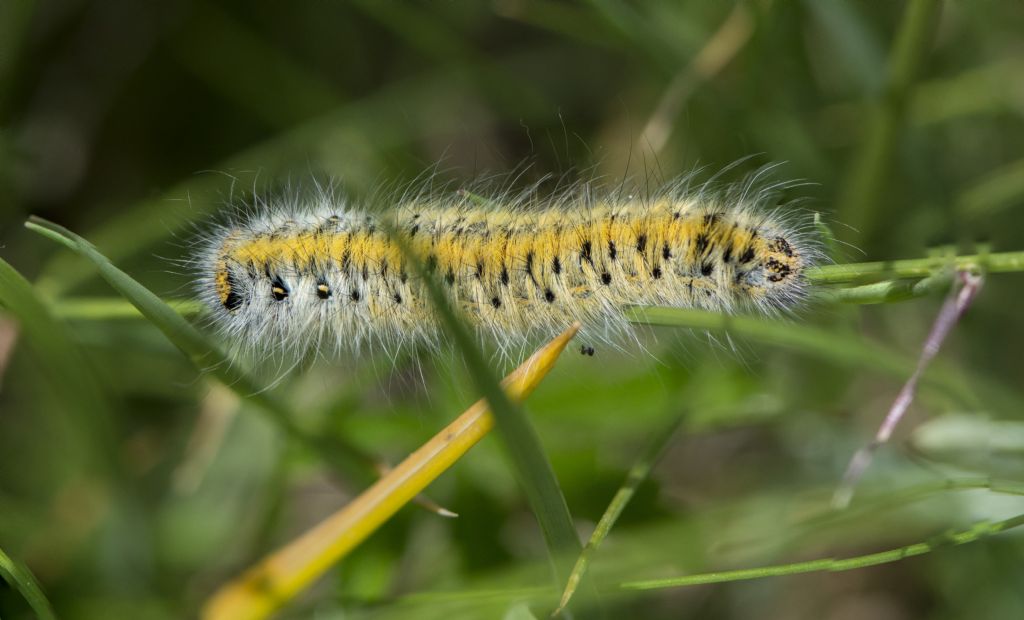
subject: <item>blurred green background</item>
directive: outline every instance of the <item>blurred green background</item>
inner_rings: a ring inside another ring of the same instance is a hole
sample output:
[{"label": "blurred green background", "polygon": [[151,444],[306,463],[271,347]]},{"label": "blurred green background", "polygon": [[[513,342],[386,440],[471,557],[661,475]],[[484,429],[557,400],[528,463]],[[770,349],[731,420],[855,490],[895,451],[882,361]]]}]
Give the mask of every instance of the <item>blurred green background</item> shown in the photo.
[{"label": "blurred green background", "polygon": [[[0,10],[0,254],[32,282],[88,360],[78,371],[99,386],[98,407],[76,408],[60,395],[71,379],[39,356],[12,320],[0,321],[0,549],[32,569],[61,618],[189,618],[217,586],[346,502],[368,482],[334,470],[189,362],[148,322],[74,304],[87,297],[115,298],[90,265],[21,226],[28,214],[41,215],[81,233],[124,270],[166,299],[188,297],[189,277],[175,262],[209,216],[256,193],[328,177],[356,197],[433,171],[453,184],[518,169],[522,187],[545,176],[668,179],[702,165],[713,171],[753,154],[731,177],[768,162],[786,162],[777,175],[812,182],[790,193],[824,215],[842,242],[836,262],[923,257],[939,246],[965,251],[1024,251],[1024,4],[1008,0],[879,2],[836,0],[722,2],[380,1],[247,2],[3,0]],[[619,582],[874,552],[1024,512],[1024,498],[983,488],[988,477],[1024,479],[1021,306],[1024,275],[994,274],[942,352],[893,444],[881,450],[848,514],[820,518],[852,453],[870,439],[920,349],[942,297],[863,307],[815,303],[775,330],[828,336],[821,347],[787,346],[742,333],[727,340],[665,329],[646,341],[653,354],[600,348],[594,359],[570,352],[527,404],[582,536],[587,537],[635,459],[671,417],[684,415],[683,427],[598,554],[592,571],[609,617],[693,618],[1004,618],[1024,616],[1024,539],[1016,531],[875,568],[622,594]],[[462,516],[449,520],[410,506],[280,615],[294,618],[523,617],[528,603],[539,617],[550,612],[528,589],[551,585],[541,534],[496,440],[490,437],[429,489],[430,498]],[[371,354],[305,368],[274,387],[301,426],[322,437],[341,437],[396,462],[477,398],[455,353],[392,362]],[[20,595],[0,582],[0,618],[32,617]],[[974,490],[921,490],[947,480],[976,481]]]}]

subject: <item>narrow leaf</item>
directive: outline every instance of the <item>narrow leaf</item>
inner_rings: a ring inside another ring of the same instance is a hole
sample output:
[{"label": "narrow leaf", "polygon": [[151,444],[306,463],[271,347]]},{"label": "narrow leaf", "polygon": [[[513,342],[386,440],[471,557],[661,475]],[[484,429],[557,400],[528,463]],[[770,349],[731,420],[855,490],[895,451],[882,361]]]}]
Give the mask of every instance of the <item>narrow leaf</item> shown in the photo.
[{"label": "narrow leaf", "polygon": [[211,374],[242,397],[256,404],[278,426],[287,434],[310,448],[323,459],[344,471],[365,470],[367,464],[374,464],[374,459],[355,446],[337,437],[321,437],[310,434],[294,422],[295,416],[286,406],[243,373],[212,344],[209,337],[202,334],[168,304],[114,265],[85,239],[62,227],[37,217],[32,217],[26,224],[27,228],[59,243],[91,261],[99,271],[101,276],[155,326],[198,367]]},{"label": "narrow leaf", "polygon": [[57,620],[50,604],[32,573],[26,567],[12,559],[0,549],[0,576],[19,592],[29,605],[39,620]]},{"label": "narrow leaf", "polygon": [[[389,471],[376,483],[342,509],[259,563],[237,580],[226,585],[211,597],[204,607],[203,616],[206,620],[263,618],[296,595],[357,546],[450,467],[494,427],[494,419],[485,400],[480,400],[401,463]],[[518,402],[527,397],[547,374],[579,327],[574,325],[535,353],[502,382],[508,400]]]},{"label": "narrow leaf", "polygon": [[729,582],[824,571],[835,572],[857,569],[898,561],[910,557],[926,554],[944,547],[971,543],[1001,532],[1024,525],[1024,514],[993,523],[982,521],[965,530],[932,538],[927,542],[916,543],[881,552],[842,559],[828,558],[809,561],[755,568],[712,572],[671,578],[633,581],[620,584],[620,588],[627,590],[647,590]]},{"label": "narrow leaf", "polygon": [[425,286],[439,319],[463,357],[473,383],[490,405],[497,423],[497,428],[530,504],[543,532],[558,583],[563,583],[571,570],[566,558],[577,555],[582,549],[565,500],[549,460],[544,452],[535,429],[519,408],[515,407],[500,387],[469,331],[457,316],[440,284],[434,279],[391,222],[383,220],[392,240],[399,248]]},{"label": "narrow leaf", "polygon": [[560,614],[568,605],[584,576],[589,565],[592,556],[609,533],[641,484],[649,475],[682,422],[683,416],[677,416],[665,427],[655,432],[647,448],[628,473],[626,478],[600,519],[588,542],[576,562],[564,590],[558,607],[552,615]]}]

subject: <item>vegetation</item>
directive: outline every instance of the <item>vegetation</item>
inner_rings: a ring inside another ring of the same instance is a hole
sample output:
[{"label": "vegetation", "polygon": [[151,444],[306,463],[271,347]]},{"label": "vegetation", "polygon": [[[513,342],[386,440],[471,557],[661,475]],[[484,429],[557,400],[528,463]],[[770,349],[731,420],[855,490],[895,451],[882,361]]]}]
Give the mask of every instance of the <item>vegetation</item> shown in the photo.
[{"label": "vegetation", "polygon": [[[482,396],[493,404],[496,432],[460,458],[432,464],[440,478],[310,585],[272,603],[279,618],[544,618],[562,606],[575,617],[1017,617],[1024,613],[1024,534],[1024,397],[1019,387],[1024,256],[1024,94],[1018,89],[1024,8],[1016,3],[803,1],[689,2],[498,0],[494,2],[166,3],[159,5],[14,0],[0,4],[0,499],[0,618],[195,617],[221,588],[350,502]],[[765,162],[785,161],[777,175],[814,182],[786,191],[816,213],[834,262],[814,271],[814,298],[790,317],[765,318],[657,308],[635,310],[643,347],[582,355],[576,339],[523,406],[501,395],[496,379],[515,367],[479,348],[452,312],[444,316],[454,346],[445,352],[313,361],[292,372],[228,362],[203,326],[181,265],[190,238],[218,211],[285,187],[330,179],[358,198],[427,177],[452,187],[511,170],[514,188],[540,182],[541,191],[582,178],[635,178],[653,184],[701,166],[716,171],[753,154],[723,175],[728,181]],[[830,503],[853,454],[869,443],[917,361],[958,269],[983,275],[985,284],[944,343],[891,442],[879,447],[845,510]]]}]

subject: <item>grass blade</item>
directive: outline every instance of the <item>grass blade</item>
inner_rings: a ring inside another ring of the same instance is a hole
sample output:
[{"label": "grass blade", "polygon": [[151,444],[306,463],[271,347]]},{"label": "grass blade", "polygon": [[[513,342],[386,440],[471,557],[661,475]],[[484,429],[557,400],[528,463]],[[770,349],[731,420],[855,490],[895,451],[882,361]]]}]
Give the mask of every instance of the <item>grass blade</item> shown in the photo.
[{"label": "grass blade", "polygon": [[885,202],[880,199],[890,175],[899,135],[905,122],[906,109],[935,31],[942,3],[937,0],[911,0],[906,7],[888,63],[888,76],[884,94],[874,103],[872,113],[865,137],[851,165],[837,211],[840,219],[848,224],[851,230],[861,230],[863,239],[870,239],[876,229],[879,210]]},{"label": "grass blade", "polygon": [[912,544],[881,552],[843,559],[829,558],[756,568],[714,572],[671,578],[625,582],[619,586],[625,590],[647,590],[710,584],[825,571],[836,572],[868,567],[897,561],[910,557],[926,554],[943,547],[960,545],[975,542],[989,536],[1024,525],[1024,514],[996,522],[981,521],[965,530],[936,537],[929,541]]},{"label": "grass blade", "polygon": [[578,555],[582,549],[569,512],[567,504],[549,460],[544,452],[535,429],[519,408],[514,406],[501,388],[465,325],[457,316],[440,284],[434,279],[391,222],[383,219],[383,224],[389,235],[424,284],[441,323],[462,355],[475,387],[489,403],[497,423],[497,429],[532,509],[542,530],[558,583],[564,583],[571,569],[567,559]]},{"label": "grass blade", "polygon": [[[401,463],[389,471],[375,484],[345,507],[261,562],[236,581],[224,586],[204,606],[203,617],[210,620],[245,618],[262,618],[293,597],[358,545],[452,465],[494,427],[494,419],[485,400],[480,400]],[[539,350],[503,381],[509,400],[520,401],[527,397],[547,374],[579,327],[574,325]]]},{"label": "grass blade", "polygon": [[32,573],[26,567],[12,559],[0,549],[0,576],[19,592],[29,605],[39,620],[57,620],[50,604]]},{"label": "grass blade", "polygon": [[344,471],[365,470],[367,465],[374,463],[374,459],[363,451],[337,437],[314,436],[297,425],[290,410],[278,400],[269,394],[232,364],[209,340],[170,306],[149,290],[114,265],[85,239],[62,227],[37,217],[33,217],[26,223],[26,227],[68,248],[91,261],[105,280],[155,326],[199,368],[207,371],[242,397],[258,405],[285,433],[309,447],[325,461]]},{"label": "grass blade", "polygon": [[[128,301],[121,297],[75,297],[61,299],[61,303],[53,309],[56,315],[65,320],[96,320],[137,319],[144,318],[140,311]],[[164,301],[179,314],[185,316],[199,315],[203,310],[203,304],[197,300],[183,299],[174,299]]]},{"label": "grass blade", "polygon": [[582,580],[588,567],[592,556],[611,530],[635,493],[640,484],[646,479],[683,421],[683,416],[678,416],[662,429],[654,433],[653,437],[647,448],[628,473],[626,478],[600,519],[595,529],[575,564],[562,594],[558,608],[552,615],[556,615],[566,608]]}]

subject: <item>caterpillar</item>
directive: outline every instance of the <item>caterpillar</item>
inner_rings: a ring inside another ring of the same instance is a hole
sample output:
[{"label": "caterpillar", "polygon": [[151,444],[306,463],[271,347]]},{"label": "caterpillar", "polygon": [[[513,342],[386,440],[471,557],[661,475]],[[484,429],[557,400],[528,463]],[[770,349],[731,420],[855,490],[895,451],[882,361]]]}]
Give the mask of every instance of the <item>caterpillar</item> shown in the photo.
[{"label": "caterpillar", "polygon": [[559,332],[573,321],[580,321],[589,337],[612,342],[631,330],[622,310],[630,305],[658,305],[732,312],[748,309],[769,313],[790,310],[807,295],[806,270],[819,256],[812,229],[789,208],[773,204],[791,183],[764,183],[764,168],[735,184],[715,188],[709,182],[693,190],[691,174],[646,194],[621,190],[603,194],[590,183],[545,199],[536,191],[494,199],[488,204],[465,192],[403,194],[381,215],[345,199],[335,191],[320,189],[312,198],[295,195],[261,202],[203,235],[194,261],[199,294],[216,329],[244,353],[303,355],[313,352],[357,351],[367,346],[393,350],[411,344],[437,345],[443,334],[422,280],[380,221],[385,216],[429,273],[441,283],[453,304],[483,337],[505,352]]}]

